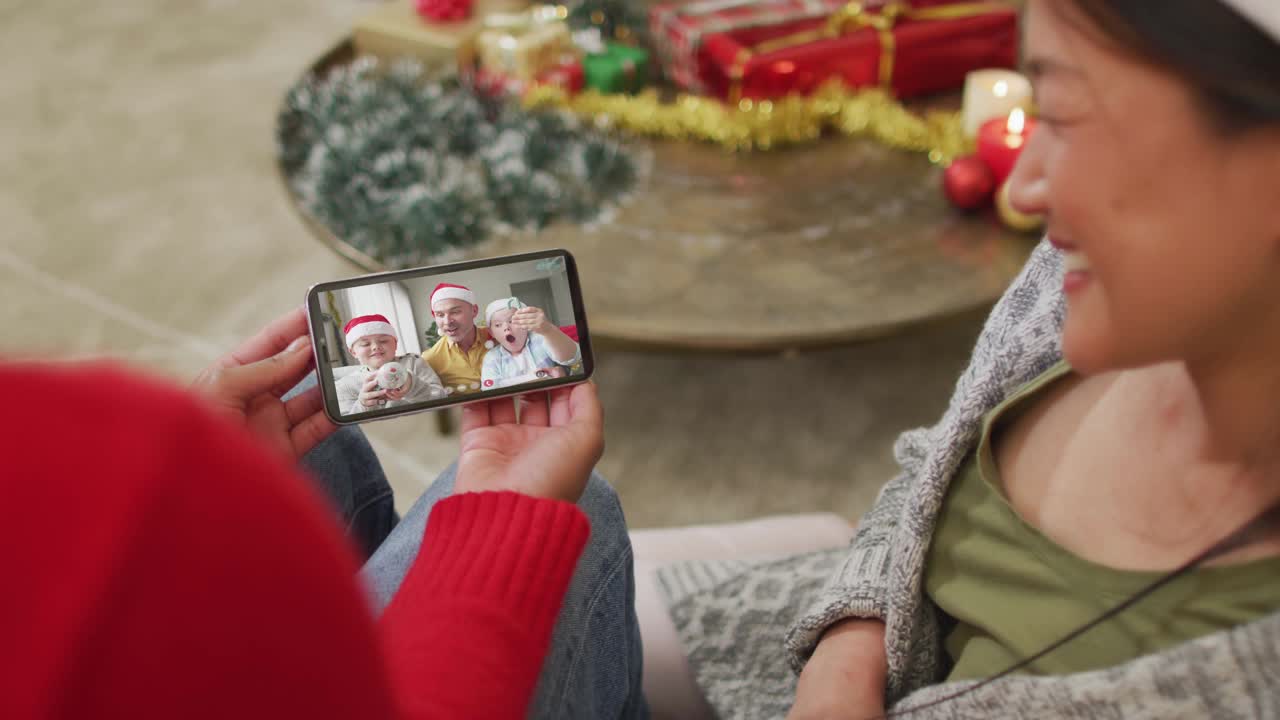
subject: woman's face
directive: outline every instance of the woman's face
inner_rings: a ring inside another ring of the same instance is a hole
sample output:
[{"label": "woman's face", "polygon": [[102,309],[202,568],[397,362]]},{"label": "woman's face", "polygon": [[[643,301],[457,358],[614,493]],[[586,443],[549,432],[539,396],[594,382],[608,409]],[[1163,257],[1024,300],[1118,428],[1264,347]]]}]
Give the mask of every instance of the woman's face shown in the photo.
[{"label": "woman's face", "polygon": [[396,357],[397,339],[391,335],[369,335],[359,339],[351,346],[351,351],[355,358],[363,365],[375,370]]},{"label": "woman's face", "polygon": [[517,354],[524,349],[528,335],[528,330],[514,327],[511,323],[511,319],[515,312],[515,309],[504,309],[496,312],[492,315],[489,328],[491,337],[513,354]]},{"label": "woman's face", "polygon": [[1189,87],[1173,76],[1111,48],[1072,4],[1056,0],[1029,0],[1027,16],[1027,60],[1035,86],[1041,121],[1011,177],[1011,199],[1018,209],[1046,214],[1049,239],[1064,251],[1068,270],[1064,283],[1069,308],[1062,342],[1067,359],[1081,372],[1140,366],[1168,360],[1210,360],[1280,336],[1280,139],[1277,129],[1231,137],[1216,134]]}]

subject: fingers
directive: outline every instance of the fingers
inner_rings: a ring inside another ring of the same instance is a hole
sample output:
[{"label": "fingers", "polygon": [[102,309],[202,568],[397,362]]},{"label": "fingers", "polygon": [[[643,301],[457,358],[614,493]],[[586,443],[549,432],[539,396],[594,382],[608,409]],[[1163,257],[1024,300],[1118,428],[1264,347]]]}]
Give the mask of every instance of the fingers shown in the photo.
[{"label": "fingers", "polygon": [[284,403],[284,408],[290,427],[296,426],[323,409],[323,399],[318,386],[304,392]]},{"label": "fingers", "polygon": [[579,498],[593,469],[603,454],[603,419],[594,386],[583,384],[570,389],[558,389],[552,392],[551,422],[555,426],[557,419],[563,420],[563,427],[546,433],[545,437],[555,437],[554,442],[533,442],[520,456],[525,467],[542,469],[538,474],[539,489],[534,494],[574,501]]},{"label": "fingers", "polygon": [[572,424],[603,428],[603,409],[599,401],[597,389],[593,383],[587,382],[572,387],[569,401]]},{"label": "fingers", "polygon": [[204,391],[227,399],[238,405],[258,395],[270,392],[278,398],[300,381],[310,368],[312,359],[305,337],[300,337],[295,343],[280,353],[244,366],[230,367],[205,374]]},{"label": "fingers", "polygon": [[297,385],[310,373],[315,370],[315,360],[308,337],[302,336],[294,340],[297,345],[290,345],[281,353],[263,362],[288,361],[289,367],[294,369],[289,372],[282,372],[280,381],[269,391],[277,398],[281,398]]},{"label": "fingers", "polygon": [[518,327],[529,329],[533,329],[540,326],[544,319],[544,314],[540,309],[531,306],[520,309],[512,315],[511,321]]},{"label": "fingers", "polygon": [[551,391],[550,424],[555,427],[567,427],[573,431],[571,435],[584,444],[583,450],[593,456],[591,463],[597,462],[603,451],[603,410],[599,402],[596,387],[591,383],[584,383],[568,388],[560,388]]},{"label": "fingers", "polygon": [[307,319],[304,309],[299,307],[275,319],[256,334],[243,343],[235,350],[216,361],[215,366],[223,368],[237,367],[259,361],[279,353],[298,337],[306,336],[308,328]]},{"label": "fingers", "polygon": [[603,410],[598,397],[598,392],[594,383],[586,382],[574,386],[550,390],[550,425],[555,426],[563,426],[573,424],[580,424],[584,426],[603,426]]},{"label": "fingers", "polygon": [[547,393],[537,392],[520,396],[521,406],[520,423],[525,425],[548,426],[549,422],[549,399]]},{"label": "fingers", "polygon": [[462,414],[461,433],[465,436],[469,431],[493,425],[490,409],[491,402],[487,401],[462,406]]},{"label": "fingers", "polygon": [[295,455],[300,458],[335,431],[338,427],[322,412],[317,412],[304,419],[290,430],[290,438]]},{"label": "fingers", "polygon": [[602,458],[604,450],[604,426],[603,409],[600,403],[595,385],[591,383],[584,383],[573,387],[569,400],[572,416],[570,427],[584,444],[584,450],[591,455],[588,471]]},{"label": "fingers", "polygon": [[549,424],[554,427],[560,427],[569,424],[572,418],[570,399],[573,390],[572,386],[552,389],[548,392],[549,398]]},{"label": "fingers", "polygon": [[509,424],[515,424],[517,421],[517,416],[514,398],[507,397],[494,400],[490,402],[490,409],[492,424],[496,425]]}]

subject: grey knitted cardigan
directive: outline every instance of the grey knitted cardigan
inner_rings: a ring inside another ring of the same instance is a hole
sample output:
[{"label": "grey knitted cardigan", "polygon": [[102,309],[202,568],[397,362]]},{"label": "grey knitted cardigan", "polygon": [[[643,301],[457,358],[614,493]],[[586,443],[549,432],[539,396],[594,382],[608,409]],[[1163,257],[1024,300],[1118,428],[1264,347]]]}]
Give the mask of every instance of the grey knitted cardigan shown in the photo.
[{"label": "grey knitted cardigan", "polygon": [[[827,627],[850,616],[884,619],[888,667],[887,700],[898,713],[971,687],[973,682],[941,684],[942,646],[936,608],[923,593],[924,563],[930,540],[949,482],[977,440],[982,417],[1012,392],[1060,360],[1060,331],[1064,315],[1060,255],[1043,242],[990,315],[942,420],[935,427],[903,433],[894,449],[902,472],[884,486],[871,510],[862,518],[850,547],[763,562],[690,562],[660,570],[658,578],[699,684],[721,718],[783,718],[793,702],[797,673]],[[1280,612],[1113,668],[1065,676],[1013,675],[957,699],[902,715],[913,720],[933,718],[1280,718]]]}]

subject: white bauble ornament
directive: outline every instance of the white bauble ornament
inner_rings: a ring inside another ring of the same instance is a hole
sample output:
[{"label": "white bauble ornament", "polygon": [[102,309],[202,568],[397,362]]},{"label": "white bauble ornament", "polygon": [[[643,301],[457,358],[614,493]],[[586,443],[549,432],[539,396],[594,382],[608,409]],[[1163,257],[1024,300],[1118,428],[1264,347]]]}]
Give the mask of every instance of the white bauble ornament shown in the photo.
[{"label": "white bauble ornament", "polygon": [[396,390],[404,386],[407,381],[407,376],[402,365],[396,362],[388,362],[378,369],[377,374],[378,388],[385,390]]}]

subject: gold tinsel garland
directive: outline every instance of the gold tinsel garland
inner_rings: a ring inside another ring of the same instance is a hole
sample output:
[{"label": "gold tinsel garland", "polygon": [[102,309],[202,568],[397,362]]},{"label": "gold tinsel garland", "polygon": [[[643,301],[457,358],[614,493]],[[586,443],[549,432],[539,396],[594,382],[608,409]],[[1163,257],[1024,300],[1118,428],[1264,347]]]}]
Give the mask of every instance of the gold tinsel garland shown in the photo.
[{"label": "gold tinsel garland", "polygon": [[932,111],[922,116],[910,111],[882,89],[853,90],[835,80],[808,97],[793,95],[773,101],[744,99],[734,107],[712,98],[681,94],[674,101],[664,102],[653,88],[638,95],[602,94],[591,90],[570,96],[562,88],[546,85],[532,87],[524,96],[525,106],[534,109],[551,107],[563,109],[602,125],[638,135],[676,140],[697,140],[717,143],[730,150],[765,150],[816,141],[828,130],[852,137],[868,137],[893,148],[926,153],[935,164],[948,164],[953,158],[973,151],[973,142],[964,136],[959,112]]}]

